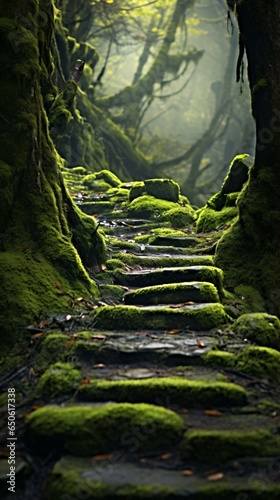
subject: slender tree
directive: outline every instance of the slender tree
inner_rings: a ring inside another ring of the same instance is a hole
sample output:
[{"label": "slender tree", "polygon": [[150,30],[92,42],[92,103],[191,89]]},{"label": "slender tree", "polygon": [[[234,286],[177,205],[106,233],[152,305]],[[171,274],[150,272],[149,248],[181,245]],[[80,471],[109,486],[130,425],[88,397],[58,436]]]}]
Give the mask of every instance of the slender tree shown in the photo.
[{"label": "slender tree", "polygon": [[237,81],[241,78],[243,56],[245,52],[248,60],[248,73],[252,102],[252,111],[256,124],[257,141],[254,164],[251,169],[249,179],[238,200],[239,214],[238,220],[223,237],[217,248],[216,263],[224,269],[227,282],[235,285],[240,283],[256,287],[264,295],[266,308],[280,315],[280,198],[279,194],[280,182],[280,68],[279,64],[280,54],[280,4],[278,0],[241,0],[228,0],[228,6],[236,12],[240,31],[239,46],[240,50],[237,66]]}]

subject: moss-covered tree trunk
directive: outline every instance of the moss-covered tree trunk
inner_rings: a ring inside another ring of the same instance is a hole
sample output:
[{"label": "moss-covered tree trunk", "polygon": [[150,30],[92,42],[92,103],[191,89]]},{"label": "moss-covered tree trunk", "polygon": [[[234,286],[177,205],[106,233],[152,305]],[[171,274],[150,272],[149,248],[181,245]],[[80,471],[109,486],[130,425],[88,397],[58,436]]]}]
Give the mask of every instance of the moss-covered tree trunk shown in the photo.
[{"label": "moss-covered tree trunk", "polygon": [[104,259],[104,247],[93,220],[80,212],[73,204],[64,185],[60,172],[60,160],[49,134],[49,124],[43,105],[43,96],[54,91],[51,81],[51,75],[54,69],[51,53],[51,46],[54,34],[54,6],[52,0],[0,0],[0,54],[1,68],[0,91],[0,108],[1,112],[0,129],[0,272],[1,279],[0,296],[0,329],[2,340],[4,331],[15,331],[15,327],[25,325],[38,315],[48,312],[65,311],[69,308],[68,302],[78,295],[97,296],[97,286],[90,279],[84,267]]},{"label": "moss-covered tree trunk", "polygon": [[241,37],[241,52],[244,45],[248,60],[248,73],[252,99],[252,111],[256,121],[257,141],[255,162],[251,170],[249,180],[238,200],[239,214],[239,220],[222,239],[217,250],[216,263],[225,269],[227,281],[234,285],[238,283],[251,284],[260,290],[265,298],[267,309],[280,314],[280,197],[279,193],[280,183],[280,72],[280,4],[278,0],[245,0],[236,2],[228,1],[229,7],[235,6],[237,14]]}]

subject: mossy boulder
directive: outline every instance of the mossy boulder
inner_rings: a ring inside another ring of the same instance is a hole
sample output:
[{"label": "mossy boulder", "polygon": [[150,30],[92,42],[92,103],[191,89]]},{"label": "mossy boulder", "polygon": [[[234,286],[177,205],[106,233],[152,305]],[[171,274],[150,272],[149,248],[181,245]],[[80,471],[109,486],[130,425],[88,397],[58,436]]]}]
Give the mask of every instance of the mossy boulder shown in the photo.
[{"label": "mossy boulder", "polygon": [[149,218],[160,219],[163,213],[173,208],[178,208],[178,205],[171,201],[160,199],[150,195],[143,195],[133,200],[129,205],[127,209],[129,216],[141,218]]},{"label": "mossy boulder", "polygon": [[226,314],[223,306],[219,303],[202,304],[177,308],[172,308],[157,306],[140,307],[128,306],[103,306],[93,311],[91,315],[96,328],[112,330],[124,329],[127,330],[141,330],[145,329],[160,330],[165,330],[175,328],[180,328],[198,330],[208,330],[231,322],[230,317]]},{"label": "mossy boulder", "polygon": [[280,382],[280,353],[272,348],[251,346],[238,353],[235,360],[235,368],[240,371],[244,372],[259,378],[267,378],[273,382],[279,384]]},{"label": "mossy boulder", "polygon": [[147,194],[154,197],[165,200],[173,202],[179,202],[180,189],[179,185],[174,181],[170,179],[164,179],[158,178],[160,179],[148,179],[144,181],[145,186]]},{"label": "mossy boulder", "polygon": [[129,192],[129,201],[131,202],[135,199],[145,194],[146,194],[146,190],[145,186],[144,181],[135,181],[132,185]]},{"label": "mossy boulder", "polygon": [[279,454],[279,450],[280,440],[278,436],[273,435],[269,431],[261,429],[246,431],[239,431],[231,429],[230,431],[222,430],[192,430],[185,433],[181,446],[181,455],[184,460],[191,458],[212,465],[217,465],[229,460],[244,457],[267,457]]},{"label": "mossy boulder", "polygon": [[172,411],[164,408],[145,404],[125,404],[109,404],[102,406],[89,406],[63,407],[48,406],[37,410],[27,417],[26,424],[26,440],[30,446],[44,453],[57,450],[74,455],[83,456],[107,453],[117,449],[122,449],[129,451],[145,452],[165,449],[174,446],[180,439],[184,430],[184,423],[181,417],[177,415]]},{"label": "mossy boulder", "polygon": [[83,184],[92,190],[99,191],[107,191],[113,187],[117,187],[121,184],[121,180],[113,173],[108,170],[101,170],[101,171],[91,174],[86,175],[83,179]]},{"label": "mossy boulder", "polygon": [[94,380],[80,387],[78,395],[81,400],[86,401],[108,401],[137,403],[142,402],[149,403],[153,403],[164,406],[171,404],[198,408],[206,405],[222,407],[225,406],[242,406],[246,404],[247,400],[246,391],[241,387],[235,384],[224,382],[213,382],[188,380],[177,377],[170,378],[154,378],[143,380],[126,380],[114,381]]},{"label": "mossy boulder", "polygon": [[76,369],[73,364],[67,363],[57,362],[49,367],[41,377],[38,384],[36,388],[36,395],[44,399],[52,399],[58,396],[69,394],[73,393],[78,387],[79,383],[82,379],[82,375],[80,370]]},{"label": "mossy boulder", "polygon": [[271,347],[280,351],[280,321],[277,317],[267,313],[252,313],[250,314],[244,314],[237,319],[231,329],[236,333],[252,341],[258,345],[266,347]]},{"label": "mossy boulder", "polygon": [[234,365],[234,360],[235,358],[233,354],[225,351],[215,350],[211,350],[204,354],[203,355],[203,359],[205,363],[215,367],[217,368],[222,367],[220,368],[233,367]]},{"label": "mossy boulder", "polygon": [[219,302],[219,296],[216,288],[212,283],[202,282],[190,282],[188,283],[184,283],[149,286],[142,288],[135,291],[129,292],[124,295],[124,302],[131,305],[136,304],[155,304],[153,305],[162,304],[168,304],[192,301],[202,303]]},{"label": "mossy boulder", "polygon": [[181,207],[170,209],[163,213],[162,217],[162,221],[166,221],[169,222],[172,227],[177,228],[185,228],[192,224],[196,218],[196,213],[194,209],[190,206],[183,206],[185,207]]},{"label": "mossy boulder", "polygon": [[207,231],[207,232],[219,229],[222,226],[231,224],[237,216],[238,212],[237,207],[226,207],[219,211],[216,211],[206,206],[200,212],[196,224],[196,228],[197,232]]}]

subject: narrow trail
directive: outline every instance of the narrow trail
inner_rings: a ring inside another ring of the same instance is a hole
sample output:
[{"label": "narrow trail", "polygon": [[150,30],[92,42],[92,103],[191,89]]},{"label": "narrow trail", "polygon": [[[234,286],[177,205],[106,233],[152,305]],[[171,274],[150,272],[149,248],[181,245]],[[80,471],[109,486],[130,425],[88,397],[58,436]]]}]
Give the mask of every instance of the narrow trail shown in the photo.
[{"label": "narrow trail", "polygon": [[[18,482],[23,488],[16,498],[44,498],[57,500],[127,498],[178,498],[227,500],[280,499],[280,461],[279,457],[280,391],[273,381],[253,376],[238,369],[230,360],[242,358],[242,353],[248,349],[249,341],[231,331],[232,320],[224,303],[223,274],[213,264],[212,248],[215,235],[207,240],[191,233],[184,236],[156,236],[152,244],[139,241],[139,233],[143,237],[162,224],[153,220],[133,217],[124,219],[110,213],[111,205],[98,206],[102,197],[100,193],[92,207],[93,214],[100,207],[98,221],[107,234],[110,258],[104,269],[90,269],[99,286],[101,298],[98,304],[88,304],[85,312],[81,298],[81,313],[56,318],[58,327],[36,333],[39,343],[34,366],[42,375],[36,385],[33,411],[29,413],[24,424],[21,462],[23,471],[18,473]],[[3,500],[11,497],[3,489]]]}]

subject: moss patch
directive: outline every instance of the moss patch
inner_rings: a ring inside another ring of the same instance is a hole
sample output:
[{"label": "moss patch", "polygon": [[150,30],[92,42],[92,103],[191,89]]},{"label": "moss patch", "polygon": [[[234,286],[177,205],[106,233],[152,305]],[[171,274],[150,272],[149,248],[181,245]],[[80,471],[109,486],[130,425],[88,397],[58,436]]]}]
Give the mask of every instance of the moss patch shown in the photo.
[{"label": "moss patch", "polygon": [[164,307],[151,306],[146,308],[139,308],[132,306],[103,306],[91,313],[93,325],[96,328],[112,330],[117,329],[135,330],[140,329],[155,329],[164,330],[172,328],[181,328],[199,330],[206,330],[211,329],[223,324],[231,322],[231,319],[226,314],[222,305],[218,303],[212,304],[201,305],[197,307],[191,306],[188,308],[175,309]]},{"label": "moss patch", "polygon": [[196,230],[199,232],[216,230],[217,229],[224,225],[228,225],[232,223],[237,216],[238,212],[237,207],[225,207],[220,211],[216,211],[210,208],[206,207],[200,211],[197,221],[196,226]]},{"label": "moss patch", "polygon": [[114,257],[121,260],[126,264],[131,266],[135,266],[139,265],[145,267],[151,268],[152,267],[181,267],[182,265],[193,266],[197,265],[212,266],[213,264],[213,256],[204,256],[190,257],[188,258],[171,256],[169,257],[162,256],[162,257],[143,256],[135,255],[128,253],[116,253]]},{"label": "moss patch", "polygon": [[177,208],[178,207],[174,202],[165,200],[159,199],[153,196],[147,195],[146,195],[135,198],[129,205],[127,209],[129,216],[141,218],[148,218],[159,219],[163,213],[173,208]]},{"label": "moss patch", "polygon": [[217,406],[221,407],[226,406],[241,406],[246,404],[247,399],[245,390],[241,387],[235,384],[223,382],[192,381],[174,377],[175,378],[153,378],[145,380],[105,381],[93,381],[80,387],[79,392],[79,398],[85,401],[105,401],[112,400],[118,402],[126,402],[137,403],[142,402],[162,405],[173,404],[190,407],[205,407],[205,405]]},{"label": "moss patch", "polygon": [[183,207],[173,208],[163,213],[162,218],[163,221],[168,221],[172,227],[179,228],[185,228],[192,224],[196,218],[196,213],[194,209],[190,206],[185,206]]},{"label": "moss patch", "polygon": [[218,368],[219,367],[233,367],[234,365],[234,355],[230,353],[222,351],[216,350],[211,350],[204,354],[203,353],[203,358],[205,362],[205,363]]},{"label": "moss patch", "polygon": [[67,363],[57,362],[49,367],[41,377],[39,381],[38,385],[36,389],[36,394],[41,398],[48,398],[52,399],[60,395],[71,394],[77,389],[82,377],[80,370],[76,369],[73,364]]},{"label": "moss patch", "polygon": [[280,353],[272,348],[260,347],[256,347],[252,346],[245,349],[238,354],[235,361],[235,366],[237,370],[247,373],[260,378],[266,378],[270,379],[273,383],[280,383]]},{"label": "moss patch", "polygon": [[[115,174],[108,170],[102,170],[93,174],[90,174],[84,177],[83,182],[84,185],[92,189],[94,189],[97,187],[101,188],[105,190],[109,189],[113,187],[118,187],[121,183],[121,181]],[[107,185],[109,187],[106,189]]]},{"label": "moss patch", "polygon": [[45,407],[34,412],[26,420],[26,437],[29,444],[35,448],[45,452],[58,449],[71,454],[83,456],[106,453],[118,449],[124,449],[130,452],[134,437],[138,435],[137,444],[135,451],[153,451],[159,449],[169,448],[177,443],[182,435],[184,428],[183,420],[172,411],[159,407],[143,404],[110,404],[99,407],[84,406],[63,408],[55,407]]},{"label": "moss patch", "polygon": [[194,430],[185,433],[181,447],[181,455],[184,460],[188,460],[190,457],[199,460],[199,462],[205,462],[210,465],[216,465],[227,460],[243,457],[253,457],[257,456],[262,457],[274,455],[278,455],[280,440],[278,436],[273,435],[268,431],[261,429],[245,432],[233,430],[228,431],[214,430]]},{"label": "moss patch", "polygon": [[161,199],[166,200],[173,202],[178,202],[179,200],[180,189],[178,184],[174,181],[170,179],[163,179],[148,179],[144,181],[145,186],[147,194],[154,197]]},{"label": "moss patch", "polygon": [[235,322],[232,328],[235,333],[239,334],[261,346],[267,347],[271,347],[275,349],[280,350],[280,320],[275,316],[265,313],[253,313],[251,314],[245,314],[239,317]]},{"label": "moss patch", "polygon": [[160,285],[150,286],[143,288],[139,288],[138,290],[126,293],[124,297],[125,304],[133,305],[134,304],[155,304],[153,305],[162,304],[183,303],[189,301],[199,302],[202,303],[219,302],[218,292],[213,284],[204,282],[192,282],[188,283],[182,283],[166,285]]}]

